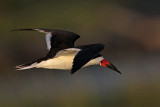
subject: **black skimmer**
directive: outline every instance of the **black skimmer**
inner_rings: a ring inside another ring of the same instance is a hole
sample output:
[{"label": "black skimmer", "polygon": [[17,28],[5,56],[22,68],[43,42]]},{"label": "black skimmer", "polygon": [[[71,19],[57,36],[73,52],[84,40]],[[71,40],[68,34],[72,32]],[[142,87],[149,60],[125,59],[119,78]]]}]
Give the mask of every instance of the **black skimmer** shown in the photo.
[{"label": "black skimmer", "polygon": [[104,67],[106,67],[116,71],[119,73],[121,73],[115,66],[108,61],[104,59],[104,57],[100,54],[98,53],[104,49],[104,45],[102,44],[95,44],[80,46],[75,47],[74,44],[75,41],[80,37],[79,35],[72,32],[60,30],[48,29],[18,29],[13,31],[38,31],[46,34],[46,39],[47,47],[49,51],[47,55],[44,57],[30,63],[24,64],[17,66],[16,65],[17,70],[23,70],[33,68],[38,68],[55,69],[70,70],[71,68],[71,74],[75,73],[78,70],[83,67],[99,64]]}]

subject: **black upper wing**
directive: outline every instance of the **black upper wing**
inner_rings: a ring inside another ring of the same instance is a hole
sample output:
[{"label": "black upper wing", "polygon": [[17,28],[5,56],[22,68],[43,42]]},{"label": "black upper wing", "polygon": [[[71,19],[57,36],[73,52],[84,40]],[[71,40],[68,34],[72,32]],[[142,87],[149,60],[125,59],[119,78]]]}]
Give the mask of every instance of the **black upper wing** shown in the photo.
[{"label": "black upper wing", "polygon": [[48,52],[47,57],[51,57],[55,56],[57,52],[63,49],[69,48],[73,48],[74,46],[74,42],[79,38],[81,37],[79,35],[72,32],[62,30],[48,29],[42,29],[36,28],[34,29],[22,29],[12,30],[15,31],[38,31],[44,33],[46,33],[46,38],[47,46],[49,50],[49,54]]},{"label": "black upper wing", "polygon": [[55,52],[56,51],[63,50],[61,49],[73,48],[74,47],[74,43],[80,36],[74,33],[66,31],[58,30],[55,31],[50,34],[52,34],[51,41],[51,48],[48,54],[46,55],[48,56],[52,56]]},{"label": "black upper wing", "polygon": [[71,73],[72,75],[74,73],[82,67],[92,59],[96,56],[98,55],[98,53],[104,49],[104,45],[102,44],[91,44],[93,45],[88,45],[77,47],[78,48],[82,49],[82,50],[78,52],[74,59],[72,68]]}]

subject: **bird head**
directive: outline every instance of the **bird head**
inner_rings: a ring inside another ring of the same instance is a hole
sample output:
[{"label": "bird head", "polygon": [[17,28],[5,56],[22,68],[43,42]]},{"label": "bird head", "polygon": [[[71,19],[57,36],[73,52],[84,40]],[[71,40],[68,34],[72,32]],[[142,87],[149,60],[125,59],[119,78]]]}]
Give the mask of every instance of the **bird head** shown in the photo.
[{"label": "bird head", "polygon": [[112,64],[108,61],[104,59],[100,62],[100,64],[101,66],[109,68],[121,74],[121,72]]}]

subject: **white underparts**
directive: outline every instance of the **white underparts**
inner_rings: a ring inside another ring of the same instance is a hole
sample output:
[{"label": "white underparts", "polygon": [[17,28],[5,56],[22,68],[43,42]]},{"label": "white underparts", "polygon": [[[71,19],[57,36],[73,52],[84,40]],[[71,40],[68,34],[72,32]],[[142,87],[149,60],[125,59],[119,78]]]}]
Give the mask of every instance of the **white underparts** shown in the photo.
[{"label": "white underparts", "polygon": [[38,66],[35,67],[40,68],[55,69],[64,69],[65,70],[73,68],[72,67],[73,60],[76,54],[77,54],[77,50],[72,50],[74,51],[64,49],[64,50],[59,51],[54,58],[46,60],[47,61],[43,61],[36,65]]},{"label": "white underparts", "polygon": [[[77,53],[77,51],[69,51],[63,50],[66,52],[62,52],[55,56],[54,58],[46,60],[47,61],[43,61],[36,65],[36,68],[40,68],[55,69],[60,69],[67,70],[71,69],[73,64],[73,60],[75,56]],[[92,65],[96,65],[101,63],[100,62],[105,58],[101,57],[97,57],[97,58],[91,60],[86,64],[82,67],[84,67]]]}]

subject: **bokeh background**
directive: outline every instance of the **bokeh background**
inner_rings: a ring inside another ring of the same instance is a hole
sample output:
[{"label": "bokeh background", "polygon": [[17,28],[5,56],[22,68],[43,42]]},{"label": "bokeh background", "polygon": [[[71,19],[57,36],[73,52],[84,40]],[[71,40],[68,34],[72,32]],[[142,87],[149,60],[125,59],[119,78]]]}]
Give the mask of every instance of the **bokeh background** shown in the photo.
[{"label": "bokeh background", "polygon": [[[115,107],[160,107],[160,1],[148,0],[107,0],[81,0],[77,1],[69,0],[62,1],[58,0],[1,0],[0,3],[0,60],[0,107],[47,107],[51,106],[58,107]],[[107,45],[102,53],[104,57],[114,64],[122,73],[121,75],[109,69],[98,66],[93,66],[81,69],[73,75],[70,75],[69,71],[54,70],[38,69],[34,69],[22,71],[15,71],[14,66],[35,60],[44,56],[47,52],[44,36],[43,34],[36,32],[10,32],[11,30],[20,28],[51,28],[72,31],[82,36],[76,43],[76,45],[80,45],[96,43],[102,43]]]}]

